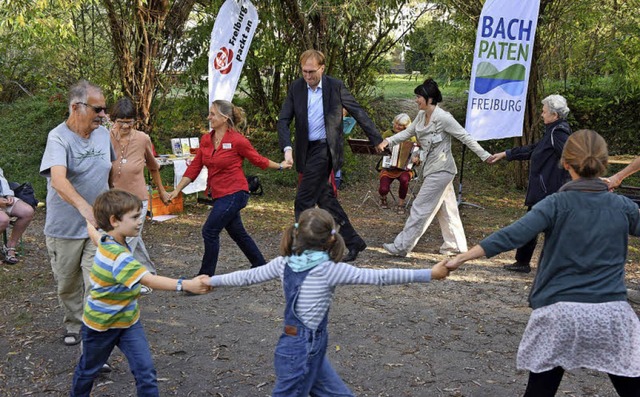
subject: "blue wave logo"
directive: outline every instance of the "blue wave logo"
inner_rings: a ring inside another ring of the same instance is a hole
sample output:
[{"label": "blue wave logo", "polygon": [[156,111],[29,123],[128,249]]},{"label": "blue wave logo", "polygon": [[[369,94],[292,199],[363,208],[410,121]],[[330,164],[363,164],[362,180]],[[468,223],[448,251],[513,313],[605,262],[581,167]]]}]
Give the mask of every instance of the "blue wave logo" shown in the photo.
[{"label": "blue wave logo", "polygon": [[514,64],[501,71],[500,71],[492,64],[488,62],[480,62],[477,67],[476,76],[474,83],[474,91],[479,94],[485,94],[499,87],[508,94],[514,96],[518,96],[523,93],[525,85],[524,81],[526,72],[525,66],[521,64]]}]

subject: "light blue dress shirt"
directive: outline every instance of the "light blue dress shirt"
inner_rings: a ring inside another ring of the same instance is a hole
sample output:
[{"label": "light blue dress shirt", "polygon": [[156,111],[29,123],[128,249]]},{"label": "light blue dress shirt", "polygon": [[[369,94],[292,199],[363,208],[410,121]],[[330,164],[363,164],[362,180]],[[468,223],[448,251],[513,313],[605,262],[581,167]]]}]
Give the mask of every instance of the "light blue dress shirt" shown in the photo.
[{"label": "light blue dress shirt", "polygon": [[326,139],[326,132],[325,127],[322,94],[322,80],[319,84],[314,91],[309,85],[307,85],[308,93],[308,102],[307,100],[308,109],[309,141],[314,141],[322,139]]}]

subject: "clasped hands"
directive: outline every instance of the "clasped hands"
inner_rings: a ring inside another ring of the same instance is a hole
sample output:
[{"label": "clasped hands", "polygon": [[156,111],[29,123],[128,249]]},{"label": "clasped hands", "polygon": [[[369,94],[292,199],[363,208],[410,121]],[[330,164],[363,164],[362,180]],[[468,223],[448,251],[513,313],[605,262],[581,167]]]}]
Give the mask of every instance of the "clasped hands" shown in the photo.
[{"label": "clasped hands", "polygon": [[183,290],[196,294],[203,294],[211,292],[213,288],[210,284],[211,277],[207,275],[198,275],[192,279],[183,281]]},{"label": "clasped hands", "polygon": [[464,262],[458,259],[458,256],[454,257],[445,259],[435,265],[431,269],[432,273],[431,274],[431,278],[437,280],[444,279],[449,276],[450,272],[455,270]]}]

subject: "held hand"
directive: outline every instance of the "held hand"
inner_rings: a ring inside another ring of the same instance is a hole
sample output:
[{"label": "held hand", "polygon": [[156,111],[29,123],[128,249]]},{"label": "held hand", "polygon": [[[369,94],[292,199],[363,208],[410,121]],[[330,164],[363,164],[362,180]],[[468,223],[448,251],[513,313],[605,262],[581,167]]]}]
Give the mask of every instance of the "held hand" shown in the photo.
[{"label": "held hand", "polygon": [[170,202],[178,196],[180,192],[176,189],[175,189],[170,193],[168,195],[168,201]]},{"label": "held hand", "polygon": [[293,164],[293,162],[287,162],[286,160],[282,162],[281,161],[280,165],[282,168],[283,169],[291,169]]},{"label": "held hand", "polygon": [[[289,166],[290,169],[294,162],[293,159],[292,150],[286,150],[284,153],[284,162],[286,162]],[[284,166],[283,167],[284,169]]]},{"label": "held hand", "polygon": [[501,153],[497,153],[490,156],[486,161],[489,164],[494,164],[503,159],[506,158],[506,152],[499,152]]},{"label": "held hand", "polygon": [[412,163],[415,165],[419,165],[420,163],[420,156],[418,155],[416,155],[412,157]]},{"label": "held hand", "polygon": [[432,267],[431,272],[431,278],[435,280],[441,280],[446,278],[449,274],[450,270],[445,266],[447,260],[443,260],[437,264]]},{"label": "held hand", "polygon": [[100,245],[101,234],[88,220],[86,221],[88,234],[93,243],[96,247]]},{"label": "held hand", "polygon": [[448,269],[452,271],[457,269],[458,267],[464,263],[464,261],[460,259],[461,255],[457,255],[457,256],[448,260],[445,265]]},{"label": "held hand", "polygon": [[376,149],[378,153],[379,153],[383,152],[385,148],[389,145],[389,142],[385,139],[383,139],[381,143],[376,146]]},{"label": "held hand", "polygon": [[82,216],[86,219],[86,221],[95,227],[99,226],[98,225],[95,219],[93,214],[93,210],[92,206],[87,204],[82,206],[78,208],[78,210]]},{"label": "held hand", "polygon": [[622,179],[617,176],[617,174],[607,178],[602,178],[608,185],[609,190],[611,191],[616,188],[619,187],[622,182]]},{"label": "held hand", "polygon": [[209,283],[210,277],[206,275],[201,275],[189,280],[183,280],[183,287],[186,291],[197,294],[203,294],[209,292],[212,288]]},{"label": "held hand", "polygon": [[165,191],[161,191],[159,195],[161,200],[162,201],[164,205],[169,205],[169,204],[171,200],[170,194]]}]

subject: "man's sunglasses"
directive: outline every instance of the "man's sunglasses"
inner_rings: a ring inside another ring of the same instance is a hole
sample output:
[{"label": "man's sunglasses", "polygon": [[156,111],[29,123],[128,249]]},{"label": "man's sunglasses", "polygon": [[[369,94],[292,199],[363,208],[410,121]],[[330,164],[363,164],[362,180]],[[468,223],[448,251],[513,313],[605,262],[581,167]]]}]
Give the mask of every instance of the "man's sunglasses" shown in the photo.
[{"label": "man's sunglasses", "polygon": [[83,102],[77,102],[77,104],[80,104],[86,106],[90,108],[97,114],[104,112],[106,113],[107,107],[99,107],[93,106]]}]

